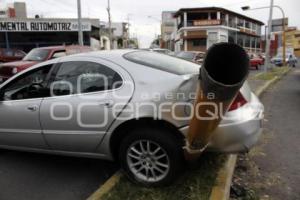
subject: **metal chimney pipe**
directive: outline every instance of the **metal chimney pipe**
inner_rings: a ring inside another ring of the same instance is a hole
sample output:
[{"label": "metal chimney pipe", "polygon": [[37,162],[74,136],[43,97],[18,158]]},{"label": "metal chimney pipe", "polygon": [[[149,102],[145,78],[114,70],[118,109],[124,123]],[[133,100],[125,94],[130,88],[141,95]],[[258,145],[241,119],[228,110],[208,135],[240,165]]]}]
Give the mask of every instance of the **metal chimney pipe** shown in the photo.
[{"label": "metal chimney pipe", "polygon": [[[244,49],[236,44],[223,43],[219,43],[212,46],[207,53],[202,66],[200,69],[199,84],[197,91],[197,97],[194,106],[194,115],[190,123],[190,127],[188,132],[186,144],[185,148],[186,152],[186,158],[190,160],[199,156],[206,148],[209,144],[213,131],[216,129],[230,106],[247,78],[249,71],[249,59],[248,55]],[[213,117],[213,119],[207,120],[207,118],[212,118],[211,113],[216,113],[216,107],[218,115]]]}]

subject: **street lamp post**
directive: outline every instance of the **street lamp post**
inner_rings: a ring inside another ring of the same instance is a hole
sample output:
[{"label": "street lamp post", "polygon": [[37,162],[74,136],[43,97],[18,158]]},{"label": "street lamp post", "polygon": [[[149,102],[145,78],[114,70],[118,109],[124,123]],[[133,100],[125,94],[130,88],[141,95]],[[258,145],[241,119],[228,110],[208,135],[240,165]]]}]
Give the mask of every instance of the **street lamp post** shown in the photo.
[{"label": "street lamp post", "polygon": [[130,17],[134,14],[128,13],[127,16],[128,27],[126,28],[128,28],[127,39],[126,37],[127,41],[127,48],[129,48],[130,44],[130,25],[131,27],[130,20],[131,20]]},{"label": "street lamp post", "polygon": [[255,8],[251,8],[248,6],[242,7],[242,10],[246,11],[249,10],[270,9],[270,13],[268,25],[268,31],[266,43],[266,61],[265,66],[268,66],[270,62],[269,54],[270,50],[270,39],[272,23],[273,8],[277,8],[281,11],[283,18],[282,27],[283,31],[282,40],[283,40],[282,45],[282,51],[283,61],[283,65],[286,65],[286,32],[285,34],[286,29],[285,18],[286,16],[284,11],[281,7],[277,5],[273,5],[273,0],[271,0],[271,4],[272,5],[263,7]]},{"label": "street lamp post", "polygon": [[107,10],[108,14],[109,28],[108,27],[109,31],[109,35],[110,45],[110,50],[114,49],[113,48],[113,44],[112,31],[112,24],[111,19],[110,4],[110,0],[108,0],[107,4],[108,2]]},{"label": "street lamp post", "polygon": [[[150,19],[152,19],[160,23],[160,27],[161,31],[160,29],[161,35],[162,38],[162,20],[157,18],[150,15],[150,16],[147,17]],[[158,32],[157,38],[159,41],[159,30]],[[161,41],[160,42],[161,44]]]},{"label": "street lamp post", "polygon": [[82,24],[81,8],[81,0],[77,0],[77,4],[78,16],[78,41],[79,45],[83,46],[84,45],[83,40]]}]

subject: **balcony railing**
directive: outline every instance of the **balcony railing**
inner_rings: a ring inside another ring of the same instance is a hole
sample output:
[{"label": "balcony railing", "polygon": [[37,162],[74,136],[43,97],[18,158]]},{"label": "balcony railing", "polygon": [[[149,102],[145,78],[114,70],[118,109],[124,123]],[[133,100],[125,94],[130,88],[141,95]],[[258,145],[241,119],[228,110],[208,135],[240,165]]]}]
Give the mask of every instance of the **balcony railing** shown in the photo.
[{"label": "balcony railing", "polygon": [[[240,29],[241,32],[244,32],[249,34],[258,35],[260,34],[258,30],[249,29],[244,27],[240,27],[238,24],[233,21],[227,21],[223,19],[219,19],[221,20],[213,19],[215,20],[188,20],[187,23],[187,27],[202,26],[217,26],[219,25],[228,26],[228,27]],[[182,21],[178,26],[178,30],[183,27],[184,23]]]},{"label": "balcony railing", "polygon": [[[224,25],[226,24],[225,20],[188,20],[187,23],[187,27],[200,26],[209,26]],[[183,26],[183,22],[178,25],[178,29],[182,28]]]}]

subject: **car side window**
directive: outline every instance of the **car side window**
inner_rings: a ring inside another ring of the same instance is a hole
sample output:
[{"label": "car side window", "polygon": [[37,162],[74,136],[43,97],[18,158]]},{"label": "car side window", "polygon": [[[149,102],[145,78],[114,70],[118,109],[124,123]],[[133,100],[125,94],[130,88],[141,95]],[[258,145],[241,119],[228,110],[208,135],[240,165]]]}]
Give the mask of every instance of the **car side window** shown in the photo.
[{"label": "car side window", "polygon": [[26,54],[23,52],[18,50],[14,52],[16,53],[14,55],[17,57],[24,57]]},{"label": "car side window", "polygon": [[54,58],[58,58],[63,57],[67,55],[65,50],[61,51],[58,51],[54,52],[51,58],[54,59]]},{"label": "car side window", "polygon": [[8,85],[4,86],[3,90],[1,91],[2,95],[2,100],[6,101],[11,100],[17,100],[30,99],[46,97],[50,95],[50,92],[48,88],[47,90],[47,83],[48,77],[50,70],[52,67],[52,65],[48,65],[42,67],[35,70],[30,71],[22,75],[11,82]]},{"label": "car side window", "polygon": [[51,89],[53,93],[53,95],[58,96],[65,95],[86,93],[104,91],[115,89],[121,87],[122,83],[122,79],[120,75],[116,72],[110,68],[100,64],[92,62],[79,61],[73,62],[65,62],[61,64],[56,74],[55,79],[51,85]]}]

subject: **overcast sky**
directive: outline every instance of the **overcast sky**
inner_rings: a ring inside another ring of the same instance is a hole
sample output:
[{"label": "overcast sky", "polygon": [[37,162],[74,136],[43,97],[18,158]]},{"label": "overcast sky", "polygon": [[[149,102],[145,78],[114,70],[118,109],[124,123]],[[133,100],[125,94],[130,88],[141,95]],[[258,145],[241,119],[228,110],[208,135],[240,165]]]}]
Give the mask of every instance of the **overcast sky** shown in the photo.
[{"label": "overcast sky", "polygon": [[[131,27],[131,34],[138,37],[140,42],[141,47],[149,47],[149,45],[154,38],[160,31],[160,21],[162,11],[177,10],[181,8],[215,6],[222,7],[244,14],[262,21],[266,23],[268,18],[268,10],[263,10],[249,11],[245,12],[241,10],[241,6],[248,5],[252,7],[267,6],[270,4],[270,0],[111,0],[111,6],[112,20],[115,22],[128,21],[128,16],[132,26]],[[28,16],[32,17],[36,14],[42,15],[45,17],[59,17],[63,18],[72,17],[77,17],[76,4],[77,0],[19,0],[27,3]],[[107,5],[107,0],[82,0],[82,13],[83,17],[89,17],[98,18],[102,21],[107,21],[108,18],[106,9]],[[288,18],[289,16],[289,25],[300,27],[300,0],[274,0],[276,5],[281,6],[285,11]],[[281,18],[281,13],[275,8],[273,18]],[[14,0],[0,0],[0,4],[14,2]],[[147,16],[153,16],[150,18]]]}]

